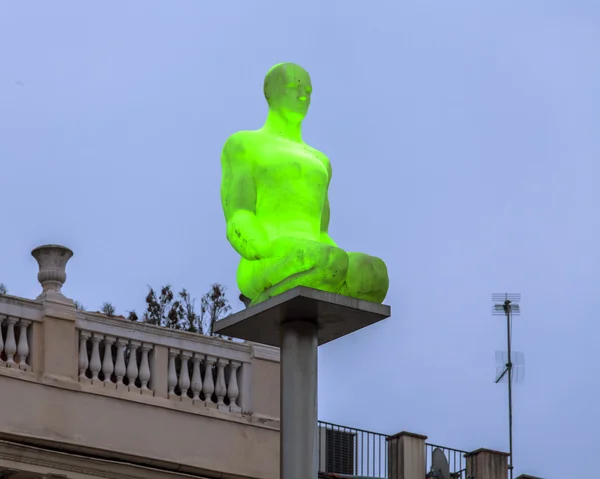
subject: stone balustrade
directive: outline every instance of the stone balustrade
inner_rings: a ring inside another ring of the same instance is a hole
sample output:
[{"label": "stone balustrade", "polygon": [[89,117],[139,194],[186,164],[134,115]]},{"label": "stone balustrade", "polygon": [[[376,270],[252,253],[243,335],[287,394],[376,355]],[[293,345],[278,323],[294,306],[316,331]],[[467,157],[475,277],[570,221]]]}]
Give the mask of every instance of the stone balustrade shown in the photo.
[{"label": "stone balustrade", "polygon": [[190,402],[201,406],[240,413],[243,407],[242,398],[250,392],[242,390],[249,385],[248,377],[251,366],[251,345],[138,323],[134,323],[122,318],[111,318],[93,313],[79,312],[76,321],[79,347],[78,356],[79,382],[111,389],[120,389],[132,393],[167,397],[173,400]]},{"label": "stone balustrade", "polygon": [[31,357],[33,336],[31,329],[32,322],[41,320],[41,306],[38,302],[23,300],[9,296],[0,296],[0,368],[9,368],[28,372],[32,372],[32,366]]},{"label": "stone balustrade", "polygon": [[26,362],[30,351],[30,342],[28,329],[32,321],[14,316],[0,315],[0,367],[15,368],[28,371],[31,371],[31,365]]},{"label": "stone balustrade", "polygon": [[[279,349],[268,346],[220,339],[78,310],[72,300],[63,294],[67,262],[73,255],[73,251],[58,245],[46,245],[31,252],[39,266],[38,279],[43,289],[35,300],[0,294],[0,386],[3,404],[10,404],[11,408],[0,408],[1,432],[34,445],[45,444],[60,452],[63,463],[67,452],[120,460],[122,470],[126,463],[146,467],[137,477],[171,477],[158,472],[151,476],[147,465],[179,473],[187,472],[197,477],[245,477],[249,475],[261,479],[278,478],[279,412]],[[9,466],[12,471],[25,471],[20,451]],[[207,438],[199,447],[197,442],[198,430]],[[0,440],[0,457],[8,446]],[[91,415],[100,420],[81,420]]]},{"label": "stone balustrade", "polygon": [[79,330],[79,354],[78,358],[79,378],[80,382],[88,382],[93,384],[99,382],[115,384],[117,388],[125,388],[136,391],[150,391],[148,386],[151,378],[151,372],[149,360],[149,356],[152,352],[153,344],[110,335],[86,330]]},{"label": "stone balustrade", "polygon": [[[167,398],[209,408],[239,413],[250,410],[249,397],[250,377],[253,357],[266,353],[256,353],[253,349],[265,347],[167,329],[142,323],[135,323],[119,317],[108,317],[95,313],[77,311],[75,324],[77,346],[77,376],[80,383],[109,390]],[[43,320],[41,302],[8,296],[0,296],[0,368],[11,368],[17,371],[33,372],[32,355],[42,344],[35,344],[32,323],[41,328]],[[267,357],[272,357],[278,362],[278,351],[271,352],[266,348]]]}]

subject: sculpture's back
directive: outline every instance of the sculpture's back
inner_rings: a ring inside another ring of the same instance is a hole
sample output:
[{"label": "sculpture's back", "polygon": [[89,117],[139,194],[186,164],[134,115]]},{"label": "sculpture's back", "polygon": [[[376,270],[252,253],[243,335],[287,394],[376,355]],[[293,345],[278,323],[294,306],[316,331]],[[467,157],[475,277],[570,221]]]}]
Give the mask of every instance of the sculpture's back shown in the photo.
[{"label": "sculpture's back", "polygon": [[266,75],[264,89],[270,112],[264,126],[259,130],[238,132],[230,137],[223,148],[221,196],[227,227],[227,238],[241,257],[237,278],[240,291],[255,304],[299,285],[382,303],[388,288],[388,278],[386,266],[380,259],[361,253],[346,253],[328,236],[329,212],[328,188],[331,177],[331,167],[327,156],[302,141],[301,126],[310,104],[312,86],[308,73],[297,65],[287,63],[275,65]]}]

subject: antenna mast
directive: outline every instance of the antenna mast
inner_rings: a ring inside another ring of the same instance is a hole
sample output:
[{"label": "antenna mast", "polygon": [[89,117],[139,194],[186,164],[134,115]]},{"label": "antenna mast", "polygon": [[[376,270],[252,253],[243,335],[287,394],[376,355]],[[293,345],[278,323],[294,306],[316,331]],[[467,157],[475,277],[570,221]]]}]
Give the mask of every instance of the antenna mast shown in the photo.
[{"label": "antenna mast", "polygon": [[513,368],[511,344],[512,338],[512,317],[515,315],[520,315],[520,307],[519,303],[521,298],[520,294],[515,294],[504,293],[500,294],[492,294],[492,300],[493,304],[492,315],[501,315],[506,317],[507,329],[507,348],[506,361],[495,382],[498,383],[503,381],[506,376],[508,380],[508,401],[509,423],[509,463],[510,479],[513,479],[513,438],[512,395]]}]

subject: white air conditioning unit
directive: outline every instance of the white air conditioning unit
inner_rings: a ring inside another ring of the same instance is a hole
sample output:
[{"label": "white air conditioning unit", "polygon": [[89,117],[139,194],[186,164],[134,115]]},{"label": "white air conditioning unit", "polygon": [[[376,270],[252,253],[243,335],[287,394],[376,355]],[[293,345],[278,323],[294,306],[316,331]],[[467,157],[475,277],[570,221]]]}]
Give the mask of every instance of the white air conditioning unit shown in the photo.
[{"label": "white air conditioning unit", "polygon": [[327,427],[319,426],[319,471],[340,474],[354,475],[357,468],[357,459],[356,455],[357,445],[357,434],[354,432],[350,432]]}]

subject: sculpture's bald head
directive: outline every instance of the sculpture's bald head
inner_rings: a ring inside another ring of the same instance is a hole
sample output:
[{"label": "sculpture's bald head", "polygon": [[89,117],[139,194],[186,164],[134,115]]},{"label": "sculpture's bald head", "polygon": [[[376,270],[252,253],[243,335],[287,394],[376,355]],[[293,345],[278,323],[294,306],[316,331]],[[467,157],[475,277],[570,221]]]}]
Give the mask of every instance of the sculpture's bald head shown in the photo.
[{"label": "sculpture's bald head", "polygon": [[289,122],[301,122],[306,115],[309,107],[312,91],[312,86],[310,77],[307,71],[300,66],[292,63],[281,63],[272,67],[267,74],[264,81],[264,94],[270,109],[276,111],[286,118]]}]

